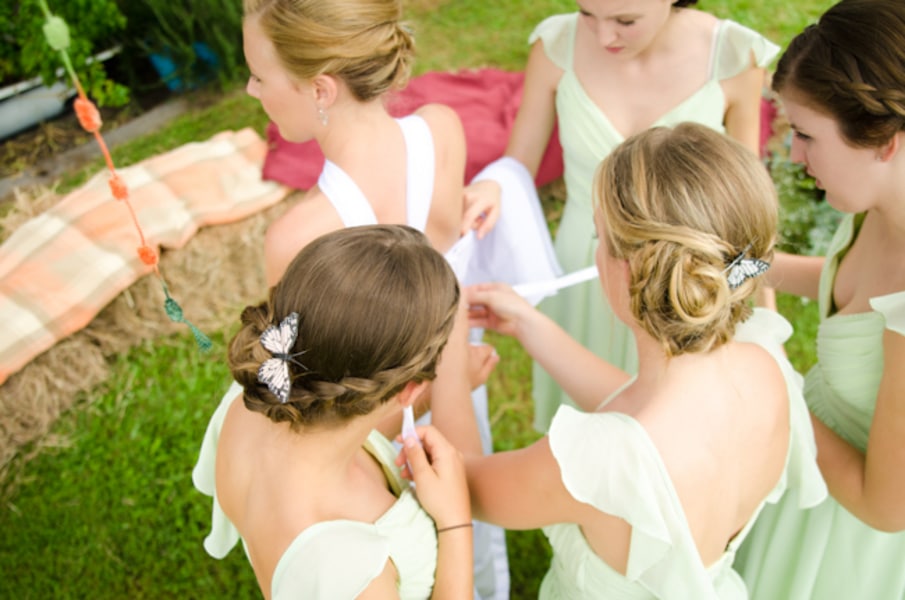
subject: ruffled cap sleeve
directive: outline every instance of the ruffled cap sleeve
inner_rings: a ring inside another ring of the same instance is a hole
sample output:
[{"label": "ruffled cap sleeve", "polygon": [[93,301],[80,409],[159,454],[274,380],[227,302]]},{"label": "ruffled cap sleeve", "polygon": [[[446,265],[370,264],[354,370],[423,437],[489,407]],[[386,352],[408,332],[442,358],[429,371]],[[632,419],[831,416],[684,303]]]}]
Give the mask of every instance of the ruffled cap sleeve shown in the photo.
[{"label": "ruffled cap sleeve", "polygon": [[295,600],[301,598],[316,600],[331,600],[339,598],[356,598],[382,572],[390,555],[390,546],[387,538],[379,534],[373,526],[361,523],[347,522],[327,522],[311,526],[290,545],[279,562],[273,574],[271,589],[273,600]]},{"label": "ruffled cap sleeve", "polygon": [[213,498],[211,517],[211,529],[203,544],[208,554],[217,559],[223,559],[240,539],[238,531],[226,516],[219,504],[216,494],[215,474],[217,449],[220,431],[231,403],[242,395],[244,389],[234,381],[225,394],[210,420],[203,439],[198,460],[192,472],[192,480],[195,487],[202,493]]},{"label": "ruffled cap sleeve", "polygon": [[547,57],[560,69],[567,70],[571,68],[578,13],[555,15],[547,18],[540,23],[529,36],[529,43],[533,45],[538,39],[542,40]]},{"label": "ruffled cap sleeve", "polygon": [[779,53],[780,47],[755,31],[730,20],[722,20],[719,26],[717,46],[714,53],[716,60],[713,71],[715,79],[720,80],[731,78],[743,72],[751,67],[752,55],[756,66],[760,68],[766,68]]},{"label": "ruffled cap sleeve", "polygon": [[[622,518],[632,526],[631,542],[626,578],[638,582],[658,596],[669,596],[669,590],[680,589],[693,591],[695,598],[716,598],[715,590],[694,546],[679,500],[674,492],[665,468],[655,448],[641,425],[629,416],[614,412],[598,413],[582,413],[564,404],[558,410],[550,427],[549,438],[551,450],[560,468],[564,485],[572,496],[606,513]],[[593,468],[589,468],[589,456],[594,458]]]},{"label": "ruffled cap sleeve", "polygon": [[870,299],[870,305],[873,310],[882,314],[886,322],[886,328],[901,335],[905,335],[905,291],[896,293]]},{"label": "ruffled cap sleeve", "polygon": [[827,489],[816,461],[817,450],[809,412],[802,393],[803,378],[791,365],[783,350],[783,345],[792,334],[792,327],[786,319],[777,313],[763,308],[755,308],[752,316],[737,327],[735,340],[758,344],[770,353],[782,371],[786,384],[790,414],[790,439],[785,468],[778,483],[765,500],[769,503],[777,503],[787,490],[795,494],[799,508],[810,508],[822,502],[827,496]]}]

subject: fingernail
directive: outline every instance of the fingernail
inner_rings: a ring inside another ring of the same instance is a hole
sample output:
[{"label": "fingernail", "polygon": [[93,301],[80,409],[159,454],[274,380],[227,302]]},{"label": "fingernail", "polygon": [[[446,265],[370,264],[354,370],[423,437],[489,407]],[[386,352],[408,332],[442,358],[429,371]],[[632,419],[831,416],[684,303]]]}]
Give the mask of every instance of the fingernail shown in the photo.
[{"label": "fingernail", "polygon": [[415,446],[416,442],[414,438],[410,436],[404,439],[404,446],[408,448],[411,448]]}]

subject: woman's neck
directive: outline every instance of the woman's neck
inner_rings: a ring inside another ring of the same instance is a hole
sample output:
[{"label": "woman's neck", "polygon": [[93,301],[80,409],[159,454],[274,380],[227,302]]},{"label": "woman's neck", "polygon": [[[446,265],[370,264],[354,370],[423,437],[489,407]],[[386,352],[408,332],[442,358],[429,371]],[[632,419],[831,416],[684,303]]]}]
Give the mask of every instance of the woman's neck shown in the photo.
[{"label": "woman's neck", "polygon": [[697,373],[713,364],[713,352],[706,352],[687,353],[676,356],[668,357],[661,344],[646,332],[636,330],[635,335],[638,352],[638,375],[635,384],[647,390],[653,390],[679,378],[684,378],[686,373]]},{"label": "woman's neck", "polygon": [[343,476],[353,466],[358,453],[379,421],[373,413],[355,418],[341,425],[328,427],[321,426],[308,427],[294,430],[284,423],[273,423],[274,428],[270,450],[275,451],[286,463],[288,469],[300,468],[323,481]]},{"label": "woman's neck", "polygon": [[342,166],[345,161],[354,160],[359,156],[373,155],[374,148],[379,146],[380,141],[392,127],[396,127],[395,121],[385,108],[382,97],[366,102],[360,102],[347,97],[336,102],[327,112],[328,124],[316,131],[315,138],[325,157],[332,162]]}]

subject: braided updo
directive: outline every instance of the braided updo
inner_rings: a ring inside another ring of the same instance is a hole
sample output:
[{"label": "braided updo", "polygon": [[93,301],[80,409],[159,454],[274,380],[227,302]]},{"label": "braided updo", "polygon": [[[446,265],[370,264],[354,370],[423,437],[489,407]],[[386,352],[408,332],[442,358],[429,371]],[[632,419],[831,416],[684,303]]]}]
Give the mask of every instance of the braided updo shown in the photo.
[{"label": "braided updo", "polygon": [[402,88],[409,78],[414,55],[414,37],[401,21],[402,9],[400,0],[244,0],[245,18],[256,18],[262,30],[272,42],[281,63],[298,80],[307,81],[322,73],[340,78],[359,101],[369,101],[392,89]]},{"label": "braided updo", "polygon": [[889,141],[896,133],[905,129],[905,3],[900,0],[843,0],[827,10],[817,23],[808,27],[793,39],[778,63],[771,83],[776,92],[793,91],[816,110],[834,118],[844,138],[855,147],[877,147]]},{"label": "braided updo", "polygon": [[[402,390],[407,383],[431,380],[436,376],[436,364],[453,326],[459,298],[458,281],[444,258],[429,245],[426,236],[414,229],[398,224],[347,228],[327,234],[308,244],[293,260],[280,282],[271,291],[269,300],[257,306],[249,306],[242,312],[242,327],[229,344],[229,366],[236,381],[244,388],[245,406],[278,422],[286,421],[295,426],[339,424],[355,416],[367,414]],[[261,345],[261,333],[269,326],[277,324],[293,311],[299,314],[298,338],[289,353],[297,355],[289,364],[291,384],[287,403],[281,403],[258,378],[258,368],[273,355]]]},{"label": "braided updo", "polygon": [[703,125],[688,123],[672,128],[657,127],[635,135],[616,148],[600,165],[595,176],[595,192],[606,235],[601,241],[613,257],[627,259],[630,273],[630,306],[633,317],[655,339],[660,342],[668,356],[709,351],[732,338],[736,325],[750,314],[749,297],[757,290],[758,278],[747,279],[735,289],[729,287],[726,267],[740,254],[770,262],[777,226],[777,200],[770,177],[755,155],[735,141]]}]

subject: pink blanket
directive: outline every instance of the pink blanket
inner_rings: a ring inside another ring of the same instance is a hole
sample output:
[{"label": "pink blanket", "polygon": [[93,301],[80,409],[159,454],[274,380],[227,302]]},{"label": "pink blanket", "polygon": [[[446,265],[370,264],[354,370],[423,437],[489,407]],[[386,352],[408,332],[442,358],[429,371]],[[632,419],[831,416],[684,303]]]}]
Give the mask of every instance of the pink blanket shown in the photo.
[{"label": "pink blanket", "polygon": [[[388,107],[393,116],[405,116],[426,103],[446,104],[455,110],[463,123],[467,148],[465,182],[470,182],[477,173],[504,153],[521,100],[524,73],[489,68],[456,72],[432,72],[413,78],[405,89],[398,93]],[[271,122],[267,130],[269,149],[264,163],[263,174],[265,178],[280,182],[297,189],[308,189],[314,185],[322,169],[324,157],[316,143],[312,141],[300,144],[288,142],[281,137],[275,125]],[[556,130],[554,131],[535,179],[536,186],[542,186],[560,177],[563,170],[562,151]],[[771,134],[771,124],[775,115],[775,107],[765,99],[761,107],[761,154],[765,155],[765,145]]]},{"label": "pink blanket", "polygon": [[[467,154],[465,181],[469,181],[488,164],[503,155],[522,96],[523,73],[486,68],[457,72],[432,72],[416,77],[389,102],[389,112],[395,116],[405,116],[428,102],[447,104],[457,112],[462,122],[466,138]],[[288,142],[281,137],[275,125],[271,122],[267,131],[269,148],[263,170],[264,178],[280,182],[297,189],[308,189],[314,185],[323,166],[324,156],[314,141],[299,144]],[[562,154],[558,139],[555,134],[549,144],[535,180],[539,187],[554,180],[562,174]]]}]

